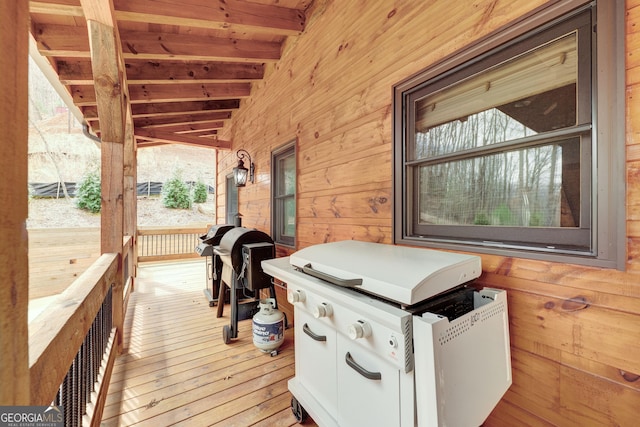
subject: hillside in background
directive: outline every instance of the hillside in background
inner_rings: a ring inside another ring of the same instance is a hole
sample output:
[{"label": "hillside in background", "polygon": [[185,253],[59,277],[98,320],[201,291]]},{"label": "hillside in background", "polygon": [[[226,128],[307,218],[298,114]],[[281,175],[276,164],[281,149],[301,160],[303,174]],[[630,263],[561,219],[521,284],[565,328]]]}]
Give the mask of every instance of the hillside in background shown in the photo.
[{"label": "hillside in background", "polygon": [[[66,106],[35,64],[30,59],[29,78],[29,116],[28,183],[80,182],[88,171],[100,168],[100,144],[83,134],[82,126],[68,111]],[[176,171],[180,171],[183,181],[201,181],[215,189],[215,151],[211,149],[172,145],[138,149],[138,182],[164,182],[171,178]],[[76,208],[72,200],[39,199],[34,198],[29,201],[28,228],[96,227],[100,225],[100,216],[91,214]],[[188,210],[166,209],[157,197],[148,199],[142,197],[138,202],[138,225],[145,226],[156,225],[169,226],[214,223],[214,197],[210,194],[207,203],[198,205]]]},{"label": "hillside in background", "polygon": [[[88,138],[83,134],[81,125],[67,110],[66,106],[34,63],[30,61],[29,76],[29,159],[28,178],[29,182],[55,182],[59,181],[76,182],[80,181],[86,172],[92,168],[100,167],[100,151],[99,144]],[[196,181],[200,178],[206,185],[215,186],[215,151],[211,149],[190,147],[177,145],[164,145],[166,146],[151,147],[138,150],[138,182],[155,181],[163,182],[170,178],[176,170],[180,170],[184,181]]]}]

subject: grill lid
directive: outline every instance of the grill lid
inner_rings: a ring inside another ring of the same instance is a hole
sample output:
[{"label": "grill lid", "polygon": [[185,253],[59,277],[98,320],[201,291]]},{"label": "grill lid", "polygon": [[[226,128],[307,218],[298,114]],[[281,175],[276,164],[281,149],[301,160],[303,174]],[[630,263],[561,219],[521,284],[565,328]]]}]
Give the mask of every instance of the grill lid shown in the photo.
[{"label": "grill lid", "polygon": [[219,244],[221,239],[224,234],[235,226],[228,224],[217,224],[211,226],[206,234],[199,237],[202,243],[209,245],[213,245],[215,246]]},{"label": "grill lid", "polygon": [[479,277],[481,273],[481,258],[476,256],[419,248],[347,240],[311,246],[300,250],[290,256],[290,263],[307,273],[341,286],[354,287],[368,293],[408,306],[414,305],[457,286]]},{"label": "grill lid", "polygon": [[242,227],[235,227],[225,233],[220,241],[220,245],[214,249],[214,253],[223,256],[229,256],[231,264],[235,272],[239,274],[241,271],[243,262],[242,247],[244,244],[259,243],[274,243],[269,235],[259,230]]}]

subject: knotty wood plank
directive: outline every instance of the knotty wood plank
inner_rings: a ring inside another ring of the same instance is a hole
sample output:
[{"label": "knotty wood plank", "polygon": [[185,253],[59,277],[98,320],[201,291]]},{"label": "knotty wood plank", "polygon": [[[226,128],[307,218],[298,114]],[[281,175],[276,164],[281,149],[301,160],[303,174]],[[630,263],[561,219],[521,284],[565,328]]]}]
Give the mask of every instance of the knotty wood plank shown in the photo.
[{"label": "knotty wood plank", "polygon": [[220,149],[229,149],[231,145],[230,141],[223,140],[216,138],[201,138],[183,134],[178,134],[151,128],[140,128],[136,130],[136,137],[156,142],[164,142],[180,144],[190,146],[202,147]]},{"label": "knotty wood plank", "polygon": [[197,114],[208,113],[212,111],[229,111],[238,109],[240,101],[235,98],[230,100],[211,100],[184,102],[164,103],[132,104],[132,114],[134,118],[143,117],[151,117],[177,114],[181,115],[186,113],[191,114]]},{"label": "knotty wood plank", "polygon": [[174,61],[156,61],[152,63],[130,59],[126,61],[127,67],[127,75],[129,83],[142,84],[162,83],[169,84],[182,83],[188,81],[194,83],[207,83],[212,82],[231,83],[247,81],[257,81],[263,78],[265,65],[261,63],[236,63],[207,61],[201,62],[191,61],[187,63]]},{"label": "knotty wood plank", "polygon": [[136,126],[145,127],[168,127],[181,124],[198,124],[213,121],[227,120],[231,118],[231,111],[214,111],[212,112],[204,112],[197,114],[191,114],[179,115],[175,114],[163,117],[149,117],[139,118],[135,120]]},{"label": "knotty wood plank", "polygon": [[183,1],[182,6],[177,9],[171,4],[165,4],[147,0],[115,0],[115,7],[118,11],[118,18],[133,21],[150,22],[159,24],[180,25],[209,28],[232,29],[238,32],[249,31],[255,31],[256,27],[262,32],[285,35],[298,33],[304,30],[305,18],[303,11],[281,7],[276,5],[270,5],[233,0],[227,0],[223,3],[203,3],[196,0]]},{"label": "knotty wood plank", "polygon": [[269,371],[247,383],[243,382],[215,393],[211,390],[204,387],[197,389],[199,393],[194,400],[180,407],[145,420],[135,425],[148,426],[168,425],[183,422],[193,426],[207,426],[225,419],[232,415],[242,411],[248,410],[258,402],[262,402],[275,394],[280,394],[287,391],[287,381],[294,373],[293,364],[288,367],[273,371]]}]

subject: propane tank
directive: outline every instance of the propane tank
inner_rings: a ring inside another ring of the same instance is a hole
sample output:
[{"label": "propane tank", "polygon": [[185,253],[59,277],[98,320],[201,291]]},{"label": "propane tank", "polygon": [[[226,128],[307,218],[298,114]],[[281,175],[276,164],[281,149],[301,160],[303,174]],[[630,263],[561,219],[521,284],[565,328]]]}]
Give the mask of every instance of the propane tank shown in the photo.
[{"label": "propane tank", "polygon": [[284,339],[284,333],[285,325],[284,314],[275,308],[277,301],[273,298],[268,298],[259,300],[259,312],[254,315],[252,320],[253,340],[254,345],[263,352],[275,354],[276,350],[282,343]]}]

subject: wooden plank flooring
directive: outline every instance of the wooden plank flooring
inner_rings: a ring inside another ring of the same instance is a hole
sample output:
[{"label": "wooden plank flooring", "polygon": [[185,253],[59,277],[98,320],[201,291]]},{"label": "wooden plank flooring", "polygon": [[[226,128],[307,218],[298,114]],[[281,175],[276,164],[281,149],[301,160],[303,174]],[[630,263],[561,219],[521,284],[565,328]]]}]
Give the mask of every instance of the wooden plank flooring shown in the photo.
[{"label": "wooden plank flooring", "polygon": [[[251,320],[239,321],[238,338],[225,346],[222,337],[222,327],[229,324],[230,308],[226,305],[222,319],[214,317],[217,307],[210,307],[203,293],[205,285],[205,272],[204,259],[172,263],[141,264],[135,291],[131,296],[125,323],[124,353],[116,360],[101,425],[106,427],[119,426],[167,426],[174,425],[197,426],[291,426],[297,424],[290,408],[291,396],[287,388],[287,382],[294,374],[293,329],[288,329],[278,355],[271,357],[255,348],[252,342]],[[310,419],[305,425],[315,426]]]}]

